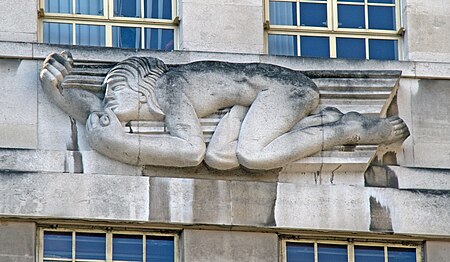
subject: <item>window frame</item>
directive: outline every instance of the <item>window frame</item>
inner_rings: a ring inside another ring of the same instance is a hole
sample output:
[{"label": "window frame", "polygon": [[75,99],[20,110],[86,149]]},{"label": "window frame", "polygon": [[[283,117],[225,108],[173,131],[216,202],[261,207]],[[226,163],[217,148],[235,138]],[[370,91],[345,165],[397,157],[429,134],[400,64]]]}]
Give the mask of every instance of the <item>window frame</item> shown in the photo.
[{"label": "window frame", "polygon": [[[50,260],[50,261],[73,262],[85,261],[92,262],[121,262],[113,259],[112,249],[113,245],[113,234],[128,235],[135,235],[142,236],[143,242],[143,262],[146,262],[146,236],[150,236],[173,237],[174,243],[174,262],[180,262],[179,237],[179,233],[166,233],[161,231],[157,231],[141,230],[143,231],[135,230],[124,230],[120,229],[116,230],[95,228],[69,227],[59,227],[55,228],[42,226],[37,229],[37,246],[36,250],[37,254],[38,262],[44,262],[44,232],[63,232],[72,234],[72,258],[70,259],[59,258]],[[106,260],[76,259],[76,233],[98,233],[105,234],[106,238]]]},{"label": "window frame", "polygon": [[39,0],[39,10],[41,10],[41,14],[39,18],[38,29],[38,41],[43,44],[44,36],[44,22],[48,22],[72,24],[72,45],[77,45],[76,32],[76,24],[89,25],[100,25],[105,26],[105,47],[113,47],[112,34],[112,27],[115,26],[141,28],[141,45],[140,49],[145,49],[145,28],[164,29],[174,30],[174,50],[178,50],[178,30],[179,18],[177,15],[177,0],[172,0],[172,19],[166,19],[144,18],[144,0],[141,0],[141,18],[127,17],[120,17],[114,16],[114,0],[103,0],[103,15],[93,15],[75,14],[76,8],[76,0],[72,0],[72,14],[56,13],[49,13],[45,12],[45,0]]},{"label": "window frame", "polygon": [[[269,50],[268,43],[268,38],[269,34],[276,35],[288,35],[297,36],[297,53],[301,58],[301,47],[300,36],[306,36],[329,37],[330,54],[329,58],[337,58],[337,50],[336,37],[353,38],[365,38],[365,59],[369,59],[369,39],[392,40],[397,40],[397,48],[398,60],[402,60],[403,56],[403,51],[401,47],[403,44],[403,37],[404,29],[402,25],[401,6],[401,0],[395,0],[395,4],[368,3],[368,0],[364,0],[364,3],[349,2],[337,0],[276,0],[276,2],[295,2],[297,10],[297,26],[283,25],[272,25],[270,22],[270,9],[269,11],[270,0],[264,0],[264,19],[265,23],[264,42],[264,50],[267,55]],[[365,28],[361,29],[351,28],[338,28],[338,3],[343,3],[349,5],[363,5],[365,10]],[[300,26],[300,3],[327,3],[327,27]],[[395,30],[368,29],[369,18],[368,11],[368,6],[391,6],[395,8]]]},{"label": "window frame", "polygon": [[416,248],[416,262],[422,262],[422,243],[418,243],[418,241],[402,241],[396,240],[382,242],[380,241],[358,239],[346,240],[337,240],[315,239],[288,239],[287,237],[280,240],[280,262],[287,262],[286,243],[295,243],[314,244],[314,262],[318,262],[318,244],[343,245],[347,246],[347,250],[348,262],[354,262],[354,247],[357,246],[380,247],[384,247],[384,261],[388,262],[388,257],[387,252],[389,247],[394,248]]}]

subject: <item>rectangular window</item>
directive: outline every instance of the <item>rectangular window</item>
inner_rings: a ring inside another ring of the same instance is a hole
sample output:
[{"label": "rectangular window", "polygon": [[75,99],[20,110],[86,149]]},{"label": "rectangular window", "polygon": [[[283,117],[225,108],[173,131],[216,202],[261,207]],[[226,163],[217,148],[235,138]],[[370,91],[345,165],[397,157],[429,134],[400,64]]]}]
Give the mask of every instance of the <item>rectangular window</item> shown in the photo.
[{"label": "rectangular window", "polygon": [[178,261],[176,254],[178,236],[167,234],[156,234],[125,231],[98,230],[48,229],[41,228],[40,233],[39,262],[52,262],[56,261],[79,262],[98,262],[102,261],[107,262],[125,261],[158,262],[173,262]]},{"label": "rectangular window", "polygon": [[402,244],[386,243],[349,241],[303,240],[282,240],[283,256],[283,262],[387,262],[421,262],[421,251],[419,244],[412,244],[408,245]]}]

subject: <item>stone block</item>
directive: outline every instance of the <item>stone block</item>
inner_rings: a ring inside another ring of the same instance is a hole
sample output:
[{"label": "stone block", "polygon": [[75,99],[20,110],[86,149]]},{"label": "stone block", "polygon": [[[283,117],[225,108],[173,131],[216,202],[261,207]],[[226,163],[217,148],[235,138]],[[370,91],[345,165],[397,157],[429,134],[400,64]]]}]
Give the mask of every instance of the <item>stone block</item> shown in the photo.
[{"label": "stone block", "polygon": [[37,35],[38,23],[37,10],[38,4],[33,0],[18,0],[16,1],[2,1],[0,4],[0,41],[34,42],[37,42]]},{"label": "stone block", "polygon": [[22,58],[32,58],[33,44],[29,43],[13,42],[4,42],[0,41],[0,57],[7,58],[19,57]]},{"label": "stone block", "polygon": [[16,222],[4,221],[0,221],[0,261],[5,262],[31,262],[35,261],[35,249],[36,227],[34,223]]},{"label": "stone block", "polygon": [[278,238],[276,234],[272,233],[235,232],[230,231],[184,230],[182,236],[182,240],[184,245],[182,253],[185,262],[207,262],[211,261],[222,262],[240,261],[257,262],[269,262],[278,261]]},{"label": "stone block", "polygon": [[148,220],[149,192],[148,178],[142,177],[93,175],[42,173],[37,174],[21,173],[0,173],[0,215],[5,216],[40,217],[51,217],[57,219],[98,219],[132,221],[144,221]]},{"label": "stone block", "polygon": [[425,261],[428,262],[439,262],[448,261],[448,260],[450,256],[450,242],[440,241],[426,241],[425,244]]},{"label": "stone block", "polygon": [[30,150],[12,149],[2,148],[0,151],[0,170],[6,170],[10,172],[65,172],[65,165],[66,153],[63,151],[37,150]]},{"label": "stone block", "polygon": [[[412,92],[416,92],[418,87],[418,79],[409,79],[401,78],[399,84],[397,95],[398,114],[404,121],[407,125],[411,134],[413,134],[414,130],[412,110],[412,101],[411,103]],[[405,166],[414,166],[414,145],[413,136],[411,135],[402,143],[402,150],[397,151],[397,160],[398,164]]]}]

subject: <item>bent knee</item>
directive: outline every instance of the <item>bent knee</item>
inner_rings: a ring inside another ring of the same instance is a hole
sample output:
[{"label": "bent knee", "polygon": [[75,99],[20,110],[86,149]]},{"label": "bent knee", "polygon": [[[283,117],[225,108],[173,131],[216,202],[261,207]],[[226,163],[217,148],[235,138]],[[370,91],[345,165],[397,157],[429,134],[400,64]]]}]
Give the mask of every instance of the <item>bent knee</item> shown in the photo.
[{"label": "bent knee", "polygon": [[239,163],[234,152],[233,151],[233,155],[224,153],[222,151],[208,148],[204,160],[207,165],[212,168],[220,170],[228,170],[239,167]]},{"label": "bent knee", "polygon": [[237,152],[237,158],[240,164],[245,167],[249,169],[262,170],[267,170],[281,167],[281,165],[276,161],[267,154],[265,154],[261,152],[252,152],[248,150],[238,149]]}]

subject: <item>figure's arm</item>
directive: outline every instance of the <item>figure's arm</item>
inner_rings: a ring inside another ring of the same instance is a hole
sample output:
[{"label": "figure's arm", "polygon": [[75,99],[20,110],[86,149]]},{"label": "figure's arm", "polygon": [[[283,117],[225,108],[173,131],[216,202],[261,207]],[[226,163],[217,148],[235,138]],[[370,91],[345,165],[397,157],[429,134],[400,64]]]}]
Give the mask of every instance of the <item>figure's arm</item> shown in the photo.
[{"label": "figure's arm", "polygon": [[48,56],[44,62],[43,67],[40,73],[40,77],[43,89],[49,98],[59,107],[75,119],[83,123],[84,123],[91,112],[101,110],[102,106],[102,102],[101,99],[91,92],[78,88],[71,88],[65,89],[62,84],[66,76],[72,72],[73,59],[69,52],[62,52],[61,54],[53,53]]}]

